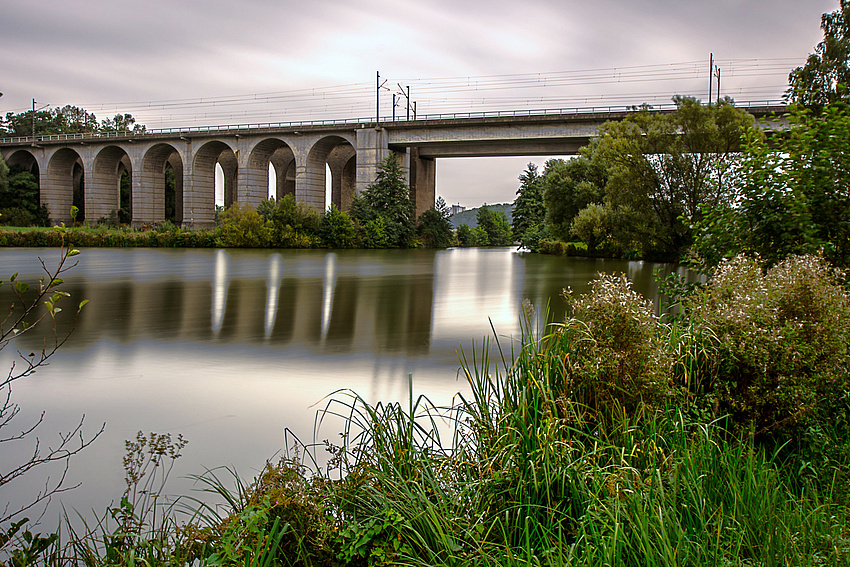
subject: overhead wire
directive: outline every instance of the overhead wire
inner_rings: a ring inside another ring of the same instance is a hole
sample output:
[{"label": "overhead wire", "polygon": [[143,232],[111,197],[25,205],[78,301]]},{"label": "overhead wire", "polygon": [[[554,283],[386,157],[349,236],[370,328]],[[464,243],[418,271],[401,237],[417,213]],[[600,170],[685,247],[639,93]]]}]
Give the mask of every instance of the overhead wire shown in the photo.
[{"label": "overhead wire", "polygon": [[[411,99],[418,102],[418,114],[462,112],[470,108],[500,110],[514,106],[517,111],[534,107],[557,108],[608,105],[657,104],[670,101],[673,94],[698,98],[706,97],[710,70],[706,61],[687,61],[674,63],[563,71],[454,77],[417,78],[392,80],[411,88]],[[195,98],[175,98],[149,101],[97,102],[84,105],[87,110],[103,114],[132,113],[137,121],[151,127],[219,121],[232,123],[279,122],[326,119],[352,119],[375,116],[375,82],[362,82],[319,87]],[[778,99],[787,90],[787,75],[799,60],[787,58],[770,59],[715,59],[722,70],[724,83],[721,95],[747,96],[762,99]],[[382,113],[392,114],[390,98],[385,93],[382,97]],[[675,86],[666,92],[658,89],[660,84]],[[767,85],[764,79],[776,78]],[[606,93],[598,93],[604,85]]]}]

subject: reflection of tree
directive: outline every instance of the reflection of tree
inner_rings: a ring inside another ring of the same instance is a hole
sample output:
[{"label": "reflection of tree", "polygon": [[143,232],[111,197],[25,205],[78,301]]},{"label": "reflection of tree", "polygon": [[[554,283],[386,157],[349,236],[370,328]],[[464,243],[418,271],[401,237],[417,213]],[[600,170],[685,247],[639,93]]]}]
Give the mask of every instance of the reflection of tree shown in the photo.
[{"label": "reflection of tree", "polygon": [[402,351],[411,354],[424,354],[428,352],[430,341],[431,318],[434,278],[432,273],[430,276],[418,275],[404,277],[384,278],[377,290],[377,300],[374,311],[375,315],[375,349],[379,351]]}]

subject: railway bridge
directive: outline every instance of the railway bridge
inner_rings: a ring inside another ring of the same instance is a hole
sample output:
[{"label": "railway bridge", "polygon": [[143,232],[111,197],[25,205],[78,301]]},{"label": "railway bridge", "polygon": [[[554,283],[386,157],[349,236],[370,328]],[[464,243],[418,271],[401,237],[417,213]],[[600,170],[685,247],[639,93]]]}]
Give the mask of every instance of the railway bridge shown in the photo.
[{"label": "railway bridge", "polygon": [[[215,223],[215,171],[218,164],[224,175],[225,206],[239,201],[255,206],[269,196],[269,167],[275,170],[278,197],[289,194],[322,212],[326,207],[326,171],[331,172],[331,202],[346,211],[355,195],[374,181],[379,163],[394,152],[401,160],[418,215],[435,205],[436,159],[457,157],[571,155],[590,141],[605,121],[623,119],[631,110],[627,107],[597,108],[439,115],[404,121],[351,120],[253,124],[147,130],[141,133],[125,132],[91,133],[0,139],[0,152],[7,163],[31,171],[39,181],[40,198],[55,222],[70,222],[75,191],[82,195],[86,220],[91,223],[121,208],[120,183],[125,173],[130,183],[130,219],[133,226],[160,223],[171,217],[178,224],[192,228],[210,227]],[[780,116],[786,108],[778,105],[750,103],[744,105],[755,117]],[[166,175],[174,174],[173,210],[166,211]],[[653,111],[671,112],[673,107]]]}]

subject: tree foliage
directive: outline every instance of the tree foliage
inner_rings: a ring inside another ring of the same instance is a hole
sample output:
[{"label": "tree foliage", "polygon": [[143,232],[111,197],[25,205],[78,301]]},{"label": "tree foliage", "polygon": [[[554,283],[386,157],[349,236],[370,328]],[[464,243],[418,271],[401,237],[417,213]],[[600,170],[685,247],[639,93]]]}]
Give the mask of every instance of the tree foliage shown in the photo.
[{"label": "tree foliage", "polygon": [[693,240],[691,223],[701,217],[701,206],[717,204],[726,200],[733,191],[736,153],[740,150],[743,130],[755,122],[746,111],[735,108],[729,99],[719,101],[716,105],[704,106],[694,99],[675,97],[677,110],[671,114],[651,113],[646,107],[620,122],[609,122],[602,126],[599,139],[587,149],[590,159],[604,166],[608,174],[605,202],[614,216],[615,238],[625,247],[636,247],[646,256],[677,260]]},{"label": "tree foliage", "polygon": [[10,136],[24,136],[41,135],[52,135],[124,131],[140,133],[145,131],[145,125],[137,124],[134,117],[130,114],[117,114],[113,117],[99,122],[96,116],[84,109],[71,105],[67,105],[62,107],[45,110],[31,110],[21,113],[8,112],[4,120],[0,120],[0,134]]},{"label": "tree foliage", "polygon": [[543,198],[542,176],[538,172],[536,164],[528,163],[527,169],[519,176],[520,186],[517,190],[515,200],[513,204],[512,225],[512,230],[516,239],[521,245],[525,245],[526,234],[530,229],[535,233],[537,226],[542,224],[545,219],[546,209]]},{"label": "tree foliage", "polygon": [[443,199],[439,196],[435,206],[421,214],[417,222],[417,232],[421,242],[426,248],[447,248],[453,244],[454,238],[450,220],[449,221],[450,212],[449,208]]},{"label": "tree foliage", "polygon": [[391,154],[378,167],[376,180],[359,195],[354,198],[350,210],[350,216],[359,226],[373,247],[409,248],[413,245],[415,234],[415,209],[410,197],[409,189],[405,182],[399,159],[395,154]]},{"label": "tree foliage", "polygon": [[758,254],[765,264],[773,264],[792,254],[809,253],[822,249],[826,258],[837,266],[850,266],[850,158],[846,150],[846,141],[850,135],[850,107],[842,101],[828,105],[818,116],[806,109],[796,108],[788,115],[791,131],[769,142],[755,129],[748,130],[739,174],[740,182],[730,201],[705,207],[705,217],[694,224],[699,236],[695,248],[709,266],[739,253]]},{"label": "tree foliage", "polygon": [[831,13],[823,14],[821,25],[825,38],[815,47],[815,52],[809,55],[805,64],[793,70],[789,77],[790,88],[787,94],[793,103],[800,104],[818,112],[831,103],[847,97],[850,83],[850,0],[841,0],[839,9]]},{"label": "tree foliage", "polygon": [[47,207],[39,205],[39,187],[36,176],[16,165],[10,168],[0,159],[0,216],[0,223],[9,226],[47,226],[49,222]]},{"label": "tree foliage", "polygon": [[556,238],[567,241],[570,236],[570,226],[577,213],[592,202],[602,202],[604,195],[604,191],[607,180],[607,172],[599,160],[591,159],[592,153],[586,152],[570,160],[556,159],[547,161],[541,181],[546,212],[545,220],[549,233]]},{"label": "tree foliage", "polygon": [[477,245],[482,246],[508,246],[513,244],[513,239],[510,225],[504,212],[492,210],[485,205],[480,208],[477,215],[478,226],[473,230],[473,234],[479,233]]}]

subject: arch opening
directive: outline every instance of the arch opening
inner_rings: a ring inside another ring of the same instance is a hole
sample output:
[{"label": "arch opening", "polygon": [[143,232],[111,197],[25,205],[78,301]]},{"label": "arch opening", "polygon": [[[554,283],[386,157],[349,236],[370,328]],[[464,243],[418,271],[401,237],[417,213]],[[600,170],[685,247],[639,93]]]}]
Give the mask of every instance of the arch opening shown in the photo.
[{"label": "arch opening", "polygon": [[[210,141],[199,148],[195,154],[192,165],[193,192],[183,196],[183,223],[195,227],[210,227],[215,225],[215,209],[217,202],[216,191],[220,191],[218,202],[227,207],[239,200],[236,190],[238,167],[235,150],[222,141]],[[218,183],[216,172],[220,169]]]},{"label": "arch opening", "polygon": [[[92,179],[89,185],[85,201],[86,209],[86,218],[88,223],[106,221],[112,223],[121,222],[122,212],[122,192],[126,206],[123,215],[128,223],[135,220],[132,216],[132,197],[133,173],[130,159],[125,150],[117,146],[107,146],[98,153],[94,160],[92,172]],[[126,172],[126,181],[122,178]]]},{"label": "arch opening", "polygon": [[169,144],[163,143],[154,146],[148,150],[143,158],[139,187],[132,200],[133,212],[133,225],[138,226],[142,224],[159,224],[167,220],[179,225],[183,223],[183,159],[179,151]]},{"label": "arch opening", "polygon": [[269,138],[259,142],[251,149],[245,178],[246,182],[239,200],[244,201],[256,206],[262,201],[271,197],[278,199],[283,198],[286,194],[295,194],[295,157],[293,151],[287,143],[277,138]]},{"label": "arch opening", "polygon": [[50,217],[55,223],[64,222],[68,224],[72,223],[71,206],[77,206],[76,220],[81,223],[85,218],[85,192],[86,178],[82,160],[77,152],[69,148],[61,148],[52,154],[48,161],[45,173],[45,181],[42,185],[40,195],[41,203],[47,206]]},{"label": "arch opening", "polygon": [[348,210],[356,190],[356,150],[350,141],[338,136],[329,136],[316,142],[309,152],[304,185],[299,200],[310,204],[320,210],[326,210],[332,203],[342,210]]}]

